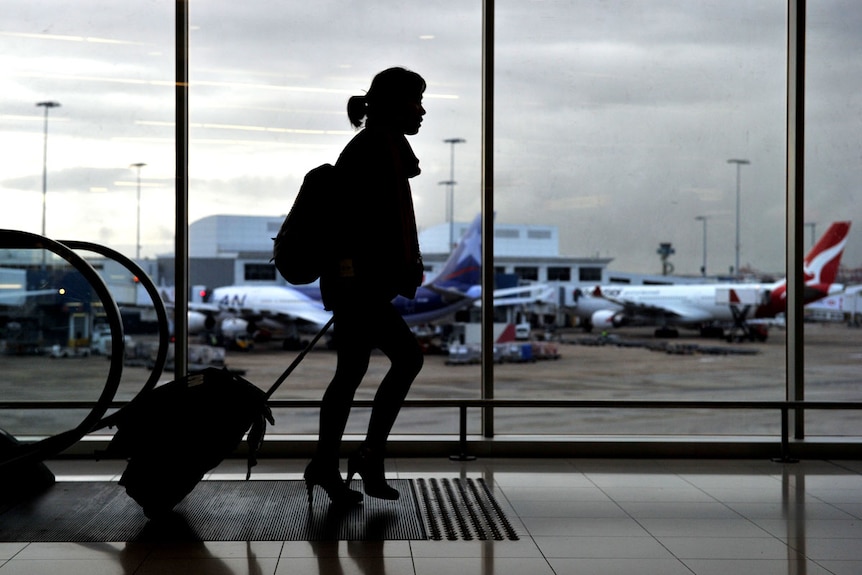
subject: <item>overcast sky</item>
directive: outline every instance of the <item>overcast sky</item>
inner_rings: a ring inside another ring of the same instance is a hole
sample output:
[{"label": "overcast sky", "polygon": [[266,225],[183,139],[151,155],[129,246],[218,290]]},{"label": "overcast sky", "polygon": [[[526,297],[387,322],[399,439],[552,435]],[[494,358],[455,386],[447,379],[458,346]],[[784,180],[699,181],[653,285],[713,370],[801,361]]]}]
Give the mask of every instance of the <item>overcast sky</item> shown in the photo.
[{"label": "overcast sky", "polygon": [[[658,243],[672,242],[677,252],[671,259],[678,273],[697,274],[702,260],[703,223],[694,217],[707,216],[707,271],[724,274],[734,262],[736,166],[726,162],[733,157],[751,161],[741,168],[741,263],[763,271],[783,271],[785,168],[785,1],[628,0],[539,1],[501,0],[497,4],[495,163],[495,203],[498,222],[558,225],[563,255],[612,257],[615,270],[658,273]],[[353,134],[344,111],[347,98],[367,88],[375,72],[396,64],[414,69],[428,80],[425,127],[412,141],[424,172],[412,182],[419,224],[425,228],[444,222],[451,147],[442,140],[457,137],[467,141],[455,146],[455,217],[467,221],[480,210],[481,2],[460,0],[413,2],[318,1],[303,10],[280,0],[190,0],[191,105],[190,202],[191,220],[217,213],[275,215],[287,212],[303,173],[321,162],[332,161]],[[44,108],[35,102],[56,101],[62,105],[49,111],[47,232],[50,237],[92,240],[134,255],[137,188],[133,163],[143,162],[141,211],[143,255],[170,252],[173,239],[174,1],[4,0],[0,36],[0,191],[7,200],[0,214],[0,227],[41,231]],[[843,263],[862,267],[862,210],[857,199],[862,165],[862,34],[862,2],[826,0],[809,5],[806,216],[818,235],[836,218],[855,221]]]}]

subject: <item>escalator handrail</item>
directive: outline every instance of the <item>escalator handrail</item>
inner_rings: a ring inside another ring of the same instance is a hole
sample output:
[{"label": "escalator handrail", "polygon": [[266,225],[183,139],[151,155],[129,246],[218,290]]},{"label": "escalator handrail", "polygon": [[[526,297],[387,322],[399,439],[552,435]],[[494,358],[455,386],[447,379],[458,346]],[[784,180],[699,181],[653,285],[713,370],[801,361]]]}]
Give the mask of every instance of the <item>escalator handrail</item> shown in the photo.
[{"label": "escalator handrail", "polygon": [[[159,343],[157,352],[150,375],[139,393],[148,391],[155,387],[163,373],[168,357],[170,342],[170,329],[166,307],[156,286],[144,269],[134,261],[113,249],[102,245],[84,241],[74,240],[59,240],[64,244],[73,249],[90,251],[112,259],[123,266],[135,276],[151,298],[157,318],[159,334]],[[91,432],[106,427],[114,426],[114,413],[103,419],[95,425]]]},{"label": "escalator handrail", "polygon": [[112,355],[105,385],[95,405],[79,425],[74,428],[35,442],[18,444],[11,451],[4,453],[0,465],[0,473],[11,467],[45,459],[60,453],[77,442],[93,428],[104,416],[118,389],[122,375],[124,350],[124,331],[119,310],[104,281],[95,269],[85,260],[66,245],[37,234],[16,230],[0,229],[0,247],[7,249],[37,249],[48,250],[61,257],[83,276],[101,301],[111,330]]}]

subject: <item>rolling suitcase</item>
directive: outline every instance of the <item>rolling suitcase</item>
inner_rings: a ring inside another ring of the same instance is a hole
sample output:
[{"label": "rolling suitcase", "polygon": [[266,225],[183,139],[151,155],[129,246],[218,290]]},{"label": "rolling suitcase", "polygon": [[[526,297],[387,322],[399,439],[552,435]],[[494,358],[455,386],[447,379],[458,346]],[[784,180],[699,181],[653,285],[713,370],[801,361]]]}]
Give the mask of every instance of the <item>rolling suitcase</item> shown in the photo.
[{"label": "rolling suitcase", "polygon": [[112,417],[112,423],[118,429],[105,451],[105,455],[127,459],[127,466],[119,482],[141,507],[148,518],[152,519],[169,512],[202,480],[203,476],[236,450],[247,431],[248,455],[247,480],[256,461],[256,454],[264,438],[267,422],[274,425],[274,419],[266,402],[334,322],[331,318],[269,389],[266,393],[247,380],[223,368],[209,368],[193,373],[140,394]]}]

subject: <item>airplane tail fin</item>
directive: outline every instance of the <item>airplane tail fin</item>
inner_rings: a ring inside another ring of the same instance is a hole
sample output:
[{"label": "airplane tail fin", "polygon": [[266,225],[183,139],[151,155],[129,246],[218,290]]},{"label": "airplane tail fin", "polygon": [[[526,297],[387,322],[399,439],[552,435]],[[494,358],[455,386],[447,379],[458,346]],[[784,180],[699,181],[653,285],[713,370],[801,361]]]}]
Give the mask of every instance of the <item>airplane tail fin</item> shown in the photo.
[{"label": "airplane tail fin", "polygon": [[[836,279],[851,223],[847,221],[833,222],[827,230],[805,257],[803,263],[803,272],[805,284],[803,291],[803,300],[807,304],[817,300],[829,294]],[[760,306],[756,313],[756,317],[773,317],[777,314],[786,310],[786,280],[781,280],[771,291],[768,304]]]},{"label": "airplane tail fin", "polygon": [[828,229],[805,257],[803,268],[806,286],[813,287],[817,286],[828,291],[828,286],[836,280],[843,251],[846,244],[851,222],[846,221],[832,223]]},{"label": "airplane tail fin", "polygon": [[442,289],[466,292],[469,288],[481,284],[481,213],[473,221],[451,254],[438,275],[430,282],[431,286]]}]

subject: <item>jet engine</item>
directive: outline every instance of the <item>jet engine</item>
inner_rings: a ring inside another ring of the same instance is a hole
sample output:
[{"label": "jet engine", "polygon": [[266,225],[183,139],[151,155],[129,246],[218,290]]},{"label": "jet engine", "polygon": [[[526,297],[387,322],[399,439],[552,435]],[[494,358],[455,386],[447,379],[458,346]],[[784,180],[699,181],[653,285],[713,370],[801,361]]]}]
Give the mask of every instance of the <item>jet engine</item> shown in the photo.
[{"label": "jet engine", "polygon": [[246,320],[240,318],[230,317],[223,320],[220,325],[221,334],[226,338],[234,338],[239,335],[243,335],[248,334],[249,324]]},{"label": "jet engine", "polygon": [[215,319],[212,315],[203,313],[196,311],[188,311],[188,333],[195,334],[204,331],[212,330],[215,326]]},{"label": "jet engine", "polygon": [[611,310],[600,310],[593,313],[591,317],[592,326],[600,329],[617,328],[628,324],[628,319],[622,312]]}]

